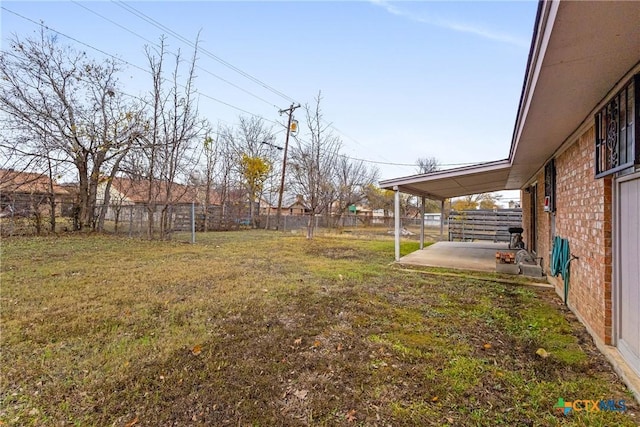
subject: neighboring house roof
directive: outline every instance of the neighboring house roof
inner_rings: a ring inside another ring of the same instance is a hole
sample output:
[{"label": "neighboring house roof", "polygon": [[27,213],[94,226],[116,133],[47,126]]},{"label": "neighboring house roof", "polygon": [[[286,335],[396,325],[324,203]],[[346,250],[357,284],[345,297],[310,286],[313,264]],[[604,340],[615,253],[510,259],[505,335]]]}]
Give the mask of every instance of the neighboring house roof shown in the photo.
[{"label": "neighboring house roof", "polygon": [[305,204],[298,202],[294,202],[294,203],[290,205],[285,207],[285,209],[297,209],[308,210],[311,208],[308,208]]},{"label": "neighboring house roof", "polygon": [[403,192],[438,199],[495,191],[521,189],[544,165],[585,121],[590,120],[603,102],[603,98],[619,81],[622,76],[640,67],[640,32],[638,28],[640,1],[618,2],[581,2],[561,0],[539,2],[527,67],[508,159],[426,174],[380,181],[380,188],[391,189],[396,187]]},{"label": "neighboring house roof", "polygon": [[278,207],[277,206],[273,204],[263,197],[259,197],[256,201],[258,202],[262,209],[263,208],[272,208],[276,209]]},{"label": "neighboring house roof", "polygon": [[297,209],[297,208],[305,210],[310,210],[310,209],[305,202],[303,196],[301,195],[297,195],[295,201],[291,204],[287,206],[286,205],[286,209]]},{"label": "neighboring house roof", "polygon": [[111,181],[111,188],[116,191],[126,200],[133,203],[145,203],[149,202],[150,185],[151,187],[151,197],[154,202],[159,203],[189,203],[195,201],[195,195],[194,191],[179,184],[173,184],[171,188],[171,200],[166,200],[167,183],[162,181],[151,181],[144,179],[139,180],[126,178],[116,177]]},{"label": "neighboring house roof", "polygon": [[[50,194],[51,188],[50,189],[51,180],[46,176],[42,174],[16,171],[11,169],[0,169],[0,193],[9,194],[21,193],[22,194]],[[54,182],[53,185],[53,193],[56,195],[68,195],[69,193],[66,189]]]},{"label": "neighboring house roof", "polygon": [[[175,183],[171,185],[171,198],[167,201],[166,196],[168,184],[164,181],[151,181],[144,179],[134,179],[119,177],[114,177],[111,184],[113,198],[113,190],[117,191],[122,199],[132,203],[141,204],[149,202],[149,190],[151,184],[152,196],[154,202],[163,204],[168,203],[178,204],[183,203],[204,202],[204,195],[198,188]],[[210,198],[210,204],[219,204],[220,198],[217,193],[211,191]]]}]

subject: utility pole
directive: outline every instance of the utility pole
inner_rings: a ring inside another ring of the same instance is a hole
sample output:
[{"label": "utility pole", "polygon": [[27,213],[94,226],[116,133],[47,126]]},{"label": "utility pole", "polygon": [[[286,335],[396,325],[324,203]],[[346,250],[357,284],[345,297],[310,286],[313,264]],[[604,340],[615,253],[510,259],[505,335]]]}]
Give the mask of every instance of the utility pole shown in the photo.
[{"label": "utility pole", "polygon": [[276,217],[276,230],[280,230],[279,229],[281,214],[282,202],[284,187],[285,176],[287,155],[288,149],[288,145],[291,127],[293,113],[296,109],[300,107],[300,104],[294,105],[293,102],[288,109],[278,110],[281,116],[284,112],[288,113],[288,119],[286,136],[285,141],[283,157],[282,166],[281,179],[279,191],[278,203]]}]

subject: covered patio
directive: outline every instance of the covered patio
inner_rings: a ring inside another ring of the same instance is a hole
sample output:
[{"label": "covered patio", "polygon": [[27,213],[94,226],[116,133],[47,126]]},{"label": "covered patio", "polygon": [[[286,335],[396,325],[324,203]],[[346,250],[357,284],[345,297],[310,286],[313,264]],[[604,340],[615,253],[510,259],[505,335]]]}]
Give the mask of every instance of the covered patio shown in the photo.
[{"label": "covered patio", "polygon": [[[467,242],[440,242],[424,250],[424,220],[420,232],[420,251],[400,259],[400,235],[401,231],[400,214],[400,193],[406,193],[421,197],[421,214],[423,218],[426,199],[439,201],[441,209],[440,224],[441,236],[444,228],[444,201],[451,198],[473,194],[486,193],[495,191],[519,189],[520,181],[509,182],[513,167],[509,160],[499,160],[465,167],[382,181],[380,183],[380,188],[391,189],[395,192],[395,261],[408,263],[405,260],[417,260],[423,257],[427,259],[438,259],[440,263],[432,265],[444,267],[447,262],[456,263],[455,257],[460,257],[475,265],[483,265],[482,270],[495,270],[495,251],[509,248],[507,243],[479,242],[475,245]],[[486,257],[491,251],[491,262],[492,268],[488,269],[488,262],[481,263],[477,262],[478,257],[482,258],[481,253]],[[480,246],[484,247],[484,252],[480,252]],[[496,245],[489,250],[489,246]]]},{"label": "covered patio", "polygon": [[462,270],[468,270],[492,272],[496,270],[495,255],[497,251],[509,251],[508,244],[503,242],[497,243],[485,241],[467,242],[458,242],[440,241],[423,249],[411,253],[399,259],[398,264],[416,266],[439,267]]}]

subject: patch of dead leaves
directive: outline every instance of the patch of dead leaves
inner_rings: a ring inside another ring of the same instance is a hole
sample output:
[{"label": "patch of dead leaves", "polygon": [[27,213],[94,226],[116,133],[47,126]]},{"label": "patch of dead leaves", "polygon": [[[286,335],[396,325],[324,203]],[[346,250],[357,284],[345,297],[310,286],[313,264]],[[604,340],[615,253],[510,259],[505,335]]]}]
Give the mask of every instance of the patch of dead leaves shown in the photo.
[{"label": "patch of dead leaves", "polygon": [[304,390],[304,389],[302,390],[295,390],[293,393],[294,396],[301,400],[305,400],[308,394],[308,390]]}]

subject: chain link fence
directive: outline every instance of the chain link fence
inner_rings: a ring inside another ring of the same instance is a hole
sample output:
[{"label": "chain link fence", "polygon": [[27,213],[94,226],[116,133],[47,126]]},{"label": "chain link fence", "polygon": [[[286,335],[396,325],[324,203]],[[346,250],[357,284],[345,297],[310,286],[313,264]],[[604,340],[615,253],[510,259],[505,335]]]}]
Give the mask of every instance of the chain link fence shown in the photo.
[{"label": "chain link fence", "polygon": [[[317,231],[338,231],[342,232],[372,235],[394,235],[395,221],[393,216],[335,215],[330,216],[324,215],[283,215],[280,219],[278,230],[297,233],[305,233],[310,219],[313,221],[314,226]],[[421,224],[420,218],[410,217],[401,217],[401,234],[405,237],[419,239]],[[442,234],[440,228],[439,215],[437,221],[431,218],[424,218],[425,233],[431,240],[440,240],[446,238],[447,226],[445,221]],[[259,221],[262,228],[271,229],[276,229],[275,216],[261,216]]]},{"label": "chain link fence", "polygon": [[[156,205],[132,205],[110,206],[106,208],[103,222],[99,228],[104,232],[125,235],[131,237],[173,240],[182,240],[195,241],[195,232],[212,231],[225,231],[246,229],[251,226],[250,220],[233,207],[209,206],[207,210],[202,205],[188,203],[186,204]],[[103,208],[98,206],[98,210]]]},{"label": "chain link fence", "polygon": [[[371,216],[347,214],[343,215],[281,215],[279,224],[276,224],[276,215],[256,215],[252,221],[246,206],[210,206],[206,209],[200,204],[187,203],[166,205],[130,204],[96,206],[94,219],[95,229],[102,232],[136,238],[171,240],[190,242],[196,240],[197,233],[206,232],[244,230],[253,228],[305,233],[311,219],[316,230],[323,231],[334,230],[370,232],[377,234],[393,234],[395,219],[391,216]],[[4,236],[47,234],[51,232],[51,220],[49,210],[41,209],[33,211],[18,211],[0,216],[0,233]],[[77,228],[77,210],[70,206],[66,206],[57,212],[55,220],[56,232],[71,232]],[[402,218],[401,224],[407,235],[419,233],[420,225],[420,218]],[[425,219],[425,226],[433,229],[432,234],[439,228],[439,221],[432,223]]]},{"label": "chain link fence", "polygon": [[24,235],[42,235],[50,233],[55,226],[55,231],[68,231],[74,229],[73,218],[74,205],[70,200],[55,200],[55,217],[51,217],[51,200],[47,194],[14,194],[9,197],[7,194],[0,194],[0,235],[4,237]]}]

